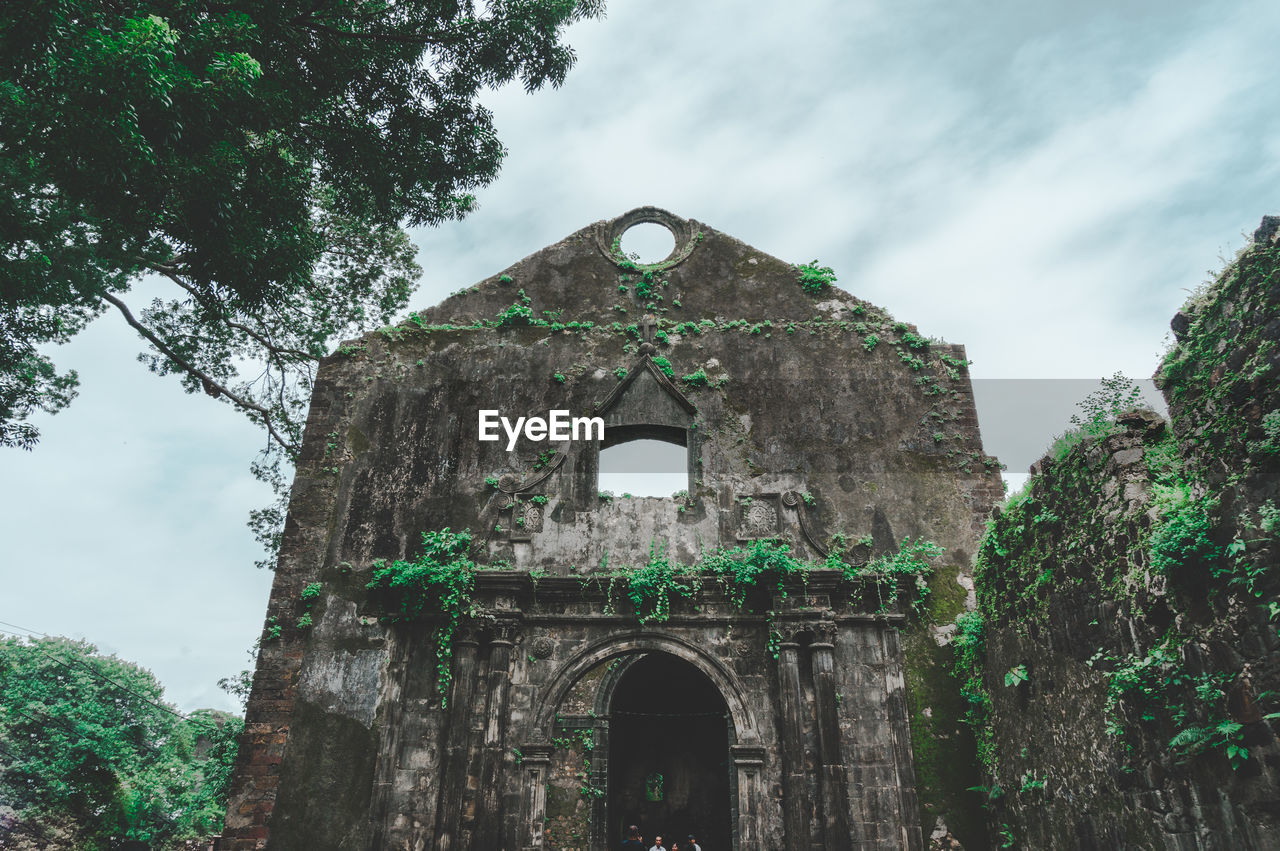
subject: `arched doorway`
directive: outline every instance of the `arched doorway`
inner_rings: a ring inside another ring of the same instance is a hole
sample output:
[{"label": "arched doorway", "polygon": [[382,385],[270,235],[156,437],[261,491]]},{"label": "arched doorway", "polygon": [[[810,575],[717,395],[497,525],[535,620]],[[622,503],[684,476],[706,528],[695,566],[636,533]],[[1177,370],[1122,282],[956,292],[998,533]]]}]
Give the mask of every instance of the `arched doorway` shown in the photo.
[{"label": "arched doorway", "polygon": [[667,846],[693,832],[707,851],[732,848],[729,743],[732,724],[724,698],[709,678],[691,664],[664,652],[648,653],[629,663],[614,688],[609,704],[609,737],[607,803],[609,847],[615,847],[627,825],[639,825],[649,843],[660,832]]}]

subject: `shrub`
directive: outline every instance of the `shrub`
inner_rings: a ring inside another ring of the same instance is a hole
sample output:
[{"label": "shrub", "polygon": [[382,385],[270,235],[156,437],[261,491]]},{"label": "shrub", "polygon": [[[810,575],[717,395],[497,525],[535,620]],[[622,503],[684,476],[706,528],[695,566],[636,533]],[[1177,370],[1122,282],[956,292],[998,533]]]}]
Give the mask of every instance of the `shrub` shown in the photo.
[{"label": "shrub", "polygon": [[1222,550],[1210,537],[1213,527],[1211,515],[1218,507],[1217,499],[1209,496],[1183,500],[1171,508],[1152,531],[1151,542],[1152,566],[1159,572],[1170,573],[1181,567],[1189,567],[1198,563],[1214,567],[1222,556]]},{"label": "shrub", "polygon": [[837,280],[836,276],[832,268],[819,266],[816,259],[808,264],[800,265],[795,267],[799,275],[799,281],[803,289],[808,293],[815,295],[819,294],[829,285]]}]

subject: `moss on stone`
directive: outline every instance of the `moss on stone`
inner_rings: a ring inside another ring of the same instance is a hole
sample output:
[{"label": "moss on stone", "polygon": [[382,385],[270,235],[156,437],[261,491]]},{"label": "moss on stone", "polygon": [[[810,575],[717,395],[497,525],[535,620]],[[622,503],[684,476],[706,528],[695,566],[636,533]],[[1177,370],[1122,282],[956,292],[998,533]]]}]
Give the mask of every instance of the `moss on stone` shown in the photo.
[{"label": "moss on stone", "polygon": [[939,565],[929,584],[930,592],[927,604],[927,620],[934,624],[952,624],[958,616],[965,611],[966,589],[957,582],[961,572],[961,565],[957,563]]},{"label": "moss on stone", "polygon": [[550,784],[547,791],[547,819],[562,819],[575,817],[582,803],[581,795],[577,790]]},{"label": "moss on stone", "polygon": [[931,633],[931,625],[951,623],[965,608],[966,590],[957,583],[961,565],[953,563],[939,566],[930,584],[927,617],[914,623],[903,635],[906,680],[916,784],[924,833],[926,837],[940,815],[952,832],[967,848],[991,847],[979,795],[969,789],[981,784],[972,732],[963,721],[965,706],[952,672],[953,658],[950,646],[939,647]]}]

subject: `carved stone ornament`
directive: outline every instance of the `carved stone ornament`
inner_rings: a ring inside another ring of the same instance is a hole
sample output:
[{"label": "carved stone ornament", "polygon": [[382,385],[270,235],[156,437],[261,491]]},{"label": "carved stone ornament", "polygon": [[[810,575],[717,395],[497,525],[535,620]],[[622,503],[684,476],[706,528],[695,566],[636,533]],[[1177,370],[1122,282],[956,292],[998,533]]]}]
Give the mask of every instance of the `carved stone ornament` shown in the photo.
[{"label": "carved stone ornament", "polygon": [[777,522],[777,515],[773,506],[761,500],[750,505],[744,513],[744,529],[753,536],[764,536],[776,530]]},{"label": "carved stone ornament", "polygon": [[530,533],[542,531],[543,527],[544,512],[542,506],[534,503],[527,503],[522,504],[523,510],[522,517],[524,522],[522,527],[525,531]]},{"label": "carved stone ornament", "polygon": [[540,636],[532,642],[530,653],[536,658],[541,659],[547,659],[551,657],[554,651],[554,641],[550,638],[546,636]]},{"label": "carved stone ornament", "polygon": [[[524,494],[516,494],[498,509],[498,526],[501,530],[500,535],[513,542],[529,542],[535,534],[543,531],[546,517],[545,502],[534,502]],[[545,495],[538,495],[538,499],[545,499]]]},{"label": "carved stone ornament", "polygon": [[454,641],[455,646],[463,644],[478,644],[479,638],[479,632],[474,623],[461,623],[457,628],[455,632]]},{"label": "carved stone ornament", "polygon": [[519,624],[518,620],[511,618],[498,618],[493,625],[491,643],[500,643],[513,644],[518,642],[519,636]]},{"label": "carved stone ornament", "polygon": [[763,494],[765,495],[740,496],[737,505],[737,537],[741,540],[751,540],[778,537],[781,533],[779,510],[779,498],[777,494]]},{"label": "carved stone ornament", "polygon": [[838,628],[836,624],[833,620],[822,619],[809,625],[809,628],[813,635],[813,642],[819,644],[834,644],[837,637]]},{"label": "carved stone ornament", "polygon": [[781,497],[782,504],[794,510],[804,538],[820,557],[825,558],[829,555],[829,549],[818,539],[806,518],[807,509],[815,503],[812,495],[806,500],[805,495],[795,490],[790,490],[783,493]]}]

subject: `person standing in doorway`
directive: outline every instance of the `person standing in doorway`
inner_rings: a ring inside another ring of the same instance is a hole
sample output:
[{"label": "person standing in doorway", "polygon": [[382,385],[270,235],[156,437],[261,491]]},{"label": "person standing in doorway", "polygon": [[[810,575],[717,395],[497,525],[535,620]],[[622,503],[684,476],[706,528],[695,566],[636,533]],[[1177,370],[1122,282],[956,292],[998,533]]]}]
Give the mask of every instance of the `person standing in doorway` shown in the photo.
[{"label": "person standing in doorway", "polygon": [[621,851],[645,851],[641,832],[637,825],[631,825],[627,831],[627,838],[623,840],[620,846]]}]

